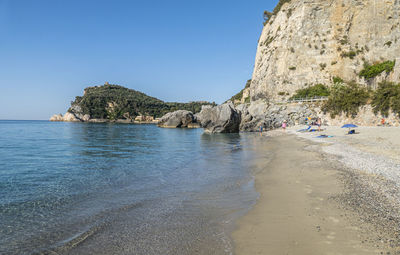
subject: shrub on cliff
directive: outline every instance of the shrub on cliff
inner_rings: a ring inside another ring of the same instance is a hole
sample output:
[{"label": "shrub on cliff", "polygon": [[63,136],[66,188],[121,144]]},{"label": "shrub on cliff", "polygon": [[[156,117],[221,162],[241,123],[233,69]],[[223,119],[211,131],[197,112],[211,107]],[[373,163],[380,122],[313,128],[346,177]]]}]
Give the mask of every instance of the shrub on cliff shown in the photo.
[{"label": "shrub on cliff", "polygon": [[308,98],[325,96],[329,96],[330,92],[329,93],[329,88],[322,84],[316,84],[318,85],[311,86],[307,88],[297,90],[295,94],[289,99],[297,99]]},{"label": "shrub on cliff", "polygon": [[371,104],[373,108],[375,114],[381,113],[384,116],[388,116],[390,108],[396,114],[400,115],[400,84],[395,84],[391,82],[385,82],[380,83],[378,89],[373,93],[372,100]]},{"label": "shrub on cliff", "polygon": [[350,117],[355,117],[358,113],[360,107],[367,104],[370,97],[370,92],[365,88],[355,83],[344,84],[338,83],[332,86],[330,90],[330,95],[327,102],[323,105],[322,109],[325,113],[329,112],[332,118],[343,113]]},{"label": "shrub on cliff", "polygon": [[230,99],[233,103],[238,100],[241,100],[243,96],[243,91],[248,88],[249,88],[251,83],[251,79],[250,79],[248,80],[247,80],[246,84],[244,88],[245,89],[243,89],[235,95],[230,98],[232,99]]},{"label": "shrub on cliff", "polygon": [[274,7],[273,14],[275,15],[277,14],[285,3],[289,3],[292,1],[290,0],[280,0],[275,8]]},{"label": "shrub on cliff", "polygon": [[395,61],[384,61],[386,62],[379,63],[372,65],[371,65],[367,63],[364,64],[364,68],[359,74],[359,76],[368,79],[374,78],[380,74],[385,71],[388,73],[392,71],[395,65]]},{"label": "shrub on cliff", "polygon": [[332,80],[334,84],[339,83],[344,83],[344,80],[341,78],[336,76],[332,78]]},{"label": "shrub on cliff", "polygon": [[[289,3],[292,1],[290,0],[279,0],[278,4],[276,6],[273,11],[274,12],[264,11],[263,18],[264,16],[264,23],[263,21],[264,26],[268,23],[272,16],[278,14],[282,7],[285,3]],[[293,10],[289,8],[287,16],[289,18],[291,15]]]},{"label": "shrub on cliff", "polygon": [[273,13],[265,10],[263,14],[264,22],[263,24],[266,25],[271,17],[273,16]]},{"label": "shrub on cliff", "polygon": [[343,58],[347,58],[345,57],[352,59],[357,56],[357,52],[353,50],[352,50],[348,52],[342,52],[341,57]]}]

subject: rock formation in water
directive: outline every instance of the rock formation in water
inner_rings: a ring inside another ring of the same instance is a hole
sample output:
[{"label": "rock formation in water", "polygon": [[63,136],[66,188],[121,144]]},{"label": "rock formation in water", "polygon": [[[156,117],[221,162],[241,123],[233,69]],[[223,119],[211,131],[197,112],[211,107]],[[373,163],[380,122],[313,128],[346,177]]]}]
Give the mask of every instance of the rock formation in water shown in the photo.
[{"label": "rock formation in water", "polygon": [[202,111],[197,115],[198,121],[203,129],[204,128],[205,132],[210,133],[235,133],[239,132],[239,128],[241,120],[241,116],[239,111],[235,109],[234,105],[231,103],[226,103],[221,105],[213,107],[203,107]]},{"label": "rock formation in water", "polygon": [[77,114],[70,112],[66,112],[64,115],[60,114],[56,114],[51,117],[50,120],[50,121],[54,121],[71,122],[84,122],[89,121],[90,117],[88,114],[82,115],[84,114]]},{"label": "rock formation in water", "polygon": [[168,113],[161,118],[158,124],[159,127],[172,128],[195,128],[202,127],[206,133],[236,133],[240,131],[241,113],[236,109],[232,103],[226,103],[221,105],[212,107],[208,105],[203,106],[201,112],[194,115],[192,112],[179,110],[174,112]]},{"label": "rock formation in water", "polygon": [[195,122],[195,119],[193,113],[189,111],[183,110],[179,110],[177,111],[168,113],[161,118],[160,119],[158,123],[159,128],[160,127],[169,128],[186,128],[191,124]]}]

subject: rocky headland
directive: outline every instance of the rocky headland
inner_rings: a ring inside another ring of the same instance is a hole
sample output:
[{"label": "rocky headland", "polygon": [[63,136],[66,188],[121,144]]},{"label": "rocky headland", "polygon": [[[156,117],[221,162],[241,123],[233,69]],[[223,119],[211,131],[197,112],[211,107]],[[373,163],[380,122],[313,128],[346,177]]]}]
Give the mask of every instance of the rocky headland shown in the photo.
[{"label": "rocky headland", "polygon": [[102,123],[106,122],[129,123],[150,123],[157,124],[160,117],[167,113],[177,110],[184,110],[196,113],[200,111],[203,105],[209,105],[214,106],[217,104],[203,101],[185,103],[169,102],[168,103],[135,90],[126,88],[122,86],[105,83],[104,85],[85,88],[83,96],[77,96],[66,113],[64,115],[60,114],[56,114],[51,117],[49,121],[80,122]]}]

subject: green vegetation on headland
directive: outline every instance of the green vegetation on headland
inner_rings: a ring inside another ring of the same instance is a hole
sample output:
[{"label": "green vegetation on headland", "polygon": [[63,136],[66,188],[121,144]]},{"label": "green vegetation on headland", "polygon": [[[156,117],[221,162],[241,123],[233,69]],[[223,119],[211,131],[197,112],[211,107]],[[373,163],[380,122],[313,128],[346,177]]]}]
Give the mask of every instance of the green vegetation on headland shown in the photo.
[{"label": "green vegetation on headland", "polygon": [[125,119],[134,118],[140,115],[152,116],[157,118],[162,116],[166,113],[177,110],[188,110],[196,113],[200,111],[202,105],[216,105],[215,103],[203,102],[175,103],[177,102],[165,102],[156,98],[147,95],[141,92],[123,87],[118,85],[111,85],[107,83],[105,85],[85,88],[83,96],[77,96],[75,100],[71,102],[71,106],[68,111],[85,115],[86,114],[90,115],[90,118],[115,120],[116,119]]}]

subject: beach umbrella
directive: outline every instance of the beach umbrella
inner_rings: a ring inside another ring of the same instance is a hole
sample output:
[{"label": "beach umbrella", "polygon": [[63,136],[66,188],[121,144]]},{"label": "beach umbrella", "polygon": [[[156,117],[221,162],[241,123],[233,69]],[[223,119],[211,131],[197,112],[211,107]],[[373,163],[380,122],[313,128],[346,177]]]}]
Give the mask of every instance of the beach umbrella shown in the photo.
[{"label": "beach umbrella", "polygon": [[346,124],[341,127],[343,128],[355,128],[359,126],[352,124],[351,124]]},{"label": "beach umbrella", "polygon": [[352,131],[351,133],[350,128],[355,128],[359,126],[352,124],[346,124],[341,127],[343,128],[349,128],[349,130],[348,134],[354,134],[355,132],[356,131]]}]

